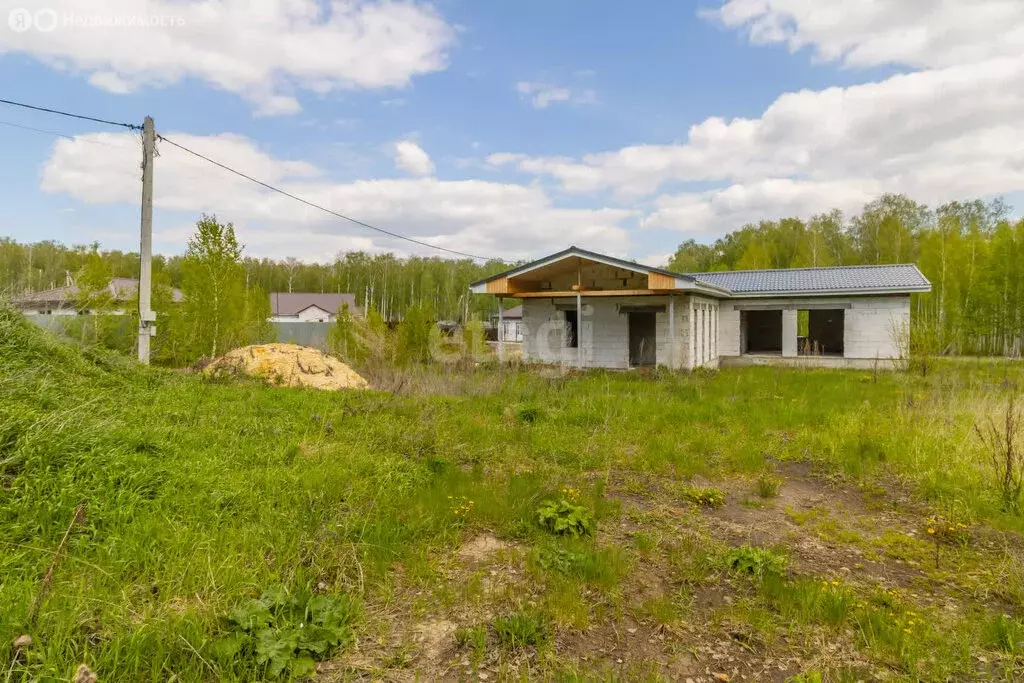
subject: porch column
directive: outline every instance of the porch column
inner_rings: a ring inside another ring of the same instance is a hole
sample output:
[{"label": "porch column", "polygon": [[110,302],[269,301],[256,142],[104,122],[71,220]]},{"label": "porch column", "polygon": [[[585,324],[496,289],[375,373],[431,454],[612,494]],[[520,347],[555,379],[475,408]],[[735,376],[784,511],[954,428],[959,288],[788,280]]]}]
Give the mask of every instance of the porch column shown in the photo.
[{"label": "porch column", "polygon": [[[582,303],[582,295],[578,289],[576,296],[577,318],[577,368],[583,368],[583,326]],[[592,329],[592,337],[594,331]]]},{"label": "porch column", "polygon": [[503,297],[497,297],[498,305],[498,317],[497,340],[497,350],[499,363],[504,361],[504,351],[503,347],[504,341],[503,310]]},{"label": "porch column", "polygon": [[670,293],[669,298],[668,312],[669,316],[668,323],[668,337],[669,344],[668,363],[671,368],[676,369],[676,347],[675,310],[675,296]]},{"label": "porch column", "polygon": [[797,313],[795,309],[784,309],[782,312],[782,357],[794,357],[798,356],[797,339],[798,330]]}]

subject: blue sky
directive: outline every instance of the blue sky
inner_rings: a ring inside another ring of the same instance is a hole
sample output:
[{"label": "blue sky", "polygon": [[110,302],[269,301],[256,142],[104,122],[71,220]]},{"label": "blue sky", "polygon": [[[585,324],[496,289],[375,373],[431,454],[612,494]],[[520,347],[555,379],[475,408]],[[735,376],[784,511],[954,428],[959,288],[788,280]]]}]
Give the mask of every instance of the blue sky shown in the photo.
[{"label": "blue sky", "polygon": [[[842,209],[849,214],[883,191],[905,192],[932,205],[954,199],[999,195],[1023,206],[1024,8],[1007,0],[978,0],[969,16],[952,0],[847,3],[836,0],[738,0],[631,4],[616,2],[321,2],[314,0],[107,0],[0,0],[0,58],[0,97],[134,123],[152,114],[160,132],[210,156],[356,218],[451,249],[504,258],[534,257],[574,244],[648,261],[659,262],[685,238],[709,241],[750,221]],[[114,128],[0,106],[0,235],[134,250],[138,239],[138,140]],[[155,246],[162,253],[179,253],[201,211],[234,222],[252,255],[323,261],[351,248],[425,254],[429,250],[381,237],[277,197],[163,145],[156,167]],[[10,124],[47,129],[72,139],[17,128]]]}]

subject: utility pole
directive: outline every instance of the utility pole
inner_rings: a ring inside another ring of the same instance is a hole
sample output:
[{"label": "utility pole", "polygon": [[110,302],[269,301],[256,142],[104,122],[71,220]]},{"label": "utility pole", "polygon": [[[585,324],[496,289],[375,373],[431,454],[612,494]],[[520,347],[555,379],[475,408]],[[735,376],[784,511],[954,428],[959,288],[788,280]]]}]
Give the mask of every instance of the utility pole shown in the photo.
[{"label": "utility pole", "polygon": [[156,331],[155,323],[156,315],[151,308],[152,266],[152,223],[153,201],[153,167],[155,152],[155,134],[153,118],[147,116],[144,121],[142,134],[143,146],[140,260],[140,277],[138,291],[139,326],[138,337],[138,360],[147,366],[150,362],[150,342]]}]

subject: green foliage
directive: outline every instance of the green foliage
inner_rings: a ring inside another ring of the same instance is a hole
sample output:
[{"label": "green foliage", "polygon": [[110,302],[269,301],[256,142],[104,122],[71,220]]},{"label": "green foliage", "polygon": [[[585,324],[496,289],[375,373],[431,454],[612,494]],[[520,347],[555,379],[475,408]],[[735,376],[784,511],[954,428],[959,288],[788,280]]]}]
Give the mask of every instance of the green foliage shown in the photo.
[{"label": "green foliage", "polygon": [[985,637],[988,644],[992,647],[1007,653],[1016,654],[1024,654],[1024,621],[1012,617],[1006,614],[998,614],[985,624]]},{"label": "green foliage", "polygon": [[417,305],[407,309],[404,317],[397,329],[397,360],[399,364],[420,363],[426,363],[430,361],[432,348],[432,334],[436,329],[425,307]]},{"label": "green foliage", "polygon": [[510,615],[494,619],[493,626],[499,642],[504,647],[512,650],[530,646],[539,646],[544,644],[550,636],[550,627],[547,617],[539,612],[529,611],[519,611]]},{"label": "green foliage", "polygon": [[550,499],[542,503],[536,511],[536,518],[541,527],[556,535],[566,535],[575,538],[592,535],[594,526],[590,512],[586,507],[571,502],[564,497]]},{"label": "green foliage", "polygon": [[468,649],[472,650],[472,656],[474,665],[478,665],[482,661],[487,649],[487,640],[488,632],[485,625],[477,625],[473,626],[464,626],[457,628],[454,634],[456,643],[459,648]]},{"label": "green foliage", "polygon": [[225,617],[225,632],[210,645],[210,654],[215,661],[229,669],[256,670],[271,680],[285,676],[293,679],[311,677],[315,672],[315,661],[326,659],[352,639],[352,625],[358,613],[354,602],[346,595],[311,595],[305,590],[292,595],[281,585],[266,590],[258,600],[250,600],[235,606]]},{"label": "green foliage", "polygon": [[516,418],[518,422],[526,424],[532,424],[536,422],[542,417],[544,413],[542,408],[534,405],[529,405],[525,406],[521,406],[516,409]]},{"label": "green foliage", "polygon": [[725,496],[723,492],[713,487],[707,487],[685,486],[682,491],[682,497],[695,505],[708,508],[721,508],[725,503]]},{"label": "green foliage", "polygon": [[785,570],[788,564],[788,560],[785,556],[766,548],[761,548],[744,545],[733,549],[726,554],[723,561],[726,568],[733,573],[750,575],[759,578],[769,575],[781,575]]},{"label": "green foliage", "polygon": [[[438,382],[392,393],[279,390],[253,384],[213,383],[198,375],[142,368],[118,355],[56,340],[10,310],[0,309],[0,636],[4,644],[29,631],[37,645],[13,669],[10,680],[66,680],[82,661],[110,683],[145,680],[264,680],[271,659],[289,657],[295,673],[311,665],[286,631],[262,643],[266,664],[258,664],[254,630],[267,615],[249,603],[255,588],[281,584],[297,599],[308,585],[329,594],[360,592],[386,625],[400,599],[415,613],[437,603],[450,615],[504,608],[514,598],[567,627],[602,632],[631,614],[666,622],[679,618],[694,591],[724,573],[719,525],[706,525],[704,516],[671,510],[675,481],[689,477],[755,477],[777,460],[803,460],[816,470],[839,473],[838,485],[853,491],[858,480],[900,482],[901,490],[945,512],[949,501],[960,499],[981,540],[1020,533],[1022,517],[1004,512],[992,495],[972,435],[976,399],[1024,377],[1024,368],[976,362],[944,363],[926,378],[885,372],[874,384],[858,373],[751,368],[725,371],[712,381],[686,375],[645,378],[617,373],[586,373],[554,381],[539,373],[474,370],[454,375],[428,366],[403,375]],[[861,594],[863,583],[826,587],[820,577],[773,576],[719,584],[736,601],[714,609],[743,633],[783,634],[787,640],[763,640],[781,656],[840,632],[852,634],[857,659],[914,680],[969,680],[987,671],[975,654],[999,666],[1001,643],[1017,642],[1013,622],[990,624],[997,603],[1012,616],[1024,593],[1018,553],[975,543],[948,550],[939,581],[917,587],[908,599]],[[602,524],[616,511],[599,507],[602,484],[610,501],[627,498],[622,523],[661,539],[657,546],[636,537],[647,556],[611,543],[624,529],[599,540],[550,535],[538,528],[537,506],[547,498],[584,499]],[[486,591],[487,569],[450,573],[453,549],[485,529],[532,550],[528,560],[528,595]],[[33,630],[27,613],[77,503],[86,501],[86,525],[75,530]],[[877,541],[904,545],[862,546],[864,553],[897,551],[926,577],[929,544],[901,531],[883,530]],[[930,588],[965,605],[963,612],[913,615],[914,602],[931,603]],[[528,429],[515,427],[514,406],[545,406],[545,416]],[[227,663],[213,654],[213,640],[235,632],[243,643]],[[651,571],[681,591],[645,601]],[[566,665],[580,667],[580,678],[596,678],[594,665],[567,648]],[[864,433],[887,458],[862,458],[856,445]],[[408,664],[408,652],[390,644],[384,666]],[[546,659],[530,659],[527,675],[543,679]],[[247,605],[253,609],[231,626],[223,617]],[[567,482],[585,482],[587,497],[573,492]],[[452,510],[474,500],[468,520]],[[865,508],[858,520],[883,521]],[[495,631],[487,630],[488,647],[499,643]],[[694,623],[706,613],[694,600]],[[376,621],[363,640],[377,639]],[[814,518],[799,533],[813,533]]]},{"label": "green foliage", "polygon": [[181,269],[181,286],[183,297],[180,317],[175,320],[182,326],[171,333],[178,335],[181,348],[188,360],[203,356],[214,357],[231,349],[264,339],[268,332],[270,309],[268,295],[257,287],[247,287],[245,270],[242,261],[243,248],[237,240],[232,224],[220,224],[214,216],[204,216],[196,223],[196,231],[190,239]]},{"label": "green foliage", "polygon": [[463,325],[462,334],[462,343],[463,355],[469,358],[482,358],[486,353],[487,348],[486,341],[485,328],[483,322],[479,320],[470,320]]},{"label": "green foliage", "polygon": [[777,496],[783,483],[781,478],[772,473],[763,473],[758,477],[757,484],[757,493],[760,498],[773,498]]}]

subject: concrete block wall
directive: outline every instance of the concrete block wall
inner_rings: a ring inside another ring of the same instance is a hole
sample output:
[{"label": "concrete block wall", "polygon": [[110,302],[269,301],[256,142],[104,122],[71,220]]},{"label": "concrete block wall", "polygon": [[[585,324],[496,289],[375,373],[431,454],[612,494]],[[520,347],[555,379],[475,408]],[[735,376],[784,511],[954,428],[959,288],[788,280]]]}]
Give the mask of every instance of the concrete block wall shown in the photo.
[{"label": "concrete block wall", "polygon": [[695,295],[686,297],[688,318],[687,363],[684,367],[690,368],[703,367],[717,368],[720,350],[721,325],[719,300]]},{"label": "concrete block wall", "polygon": [[740,357],[741,315],[737,307],[743,305],[778,305],[783,310],[783,356],[796,355],[796,312],[803,305],[819,305],[831,302],[850,306],[844,313],[844,358],[873,360],[898,358],[900,352],[892,331],[909,322],[910,314],[910,295],[896,296],[888,296],[832,298],[738,299],[721,301],[719,341],[719,350],[722,357]]},{"label": "concrete block wall", "polygon": [[896,339],[895,331],[909,324],[910,316],[910,296],[906,296],[854,299],[852,309],[845,311],[844,336],[844,356],[848,358],[873,359],[891,359],[899,357],[900,351]]},{"label": "concrete block wall", "polygon": [[[688,350],[690,339],[686,298],[678,295],[675,302],[675,324],[676,346],[674,356],[669,338],[668,297],[643,296],[639,297],[586,297],[583,301],[583,316],[579,331],[584,367],[599,367],[625,369],[629,367],[629,339],[628,316],[619,312],[619,306],[665,306],[666,310],[656,314],[656,362],[660,365],[673,365],[677,367],[690,367]],[[575,306],[575,298],[544,299],[530,298],[523,302],[523,359],[530,362],[576,365],[578,349],[565,347],[564,330],[565,323],[564,306]]]}]

